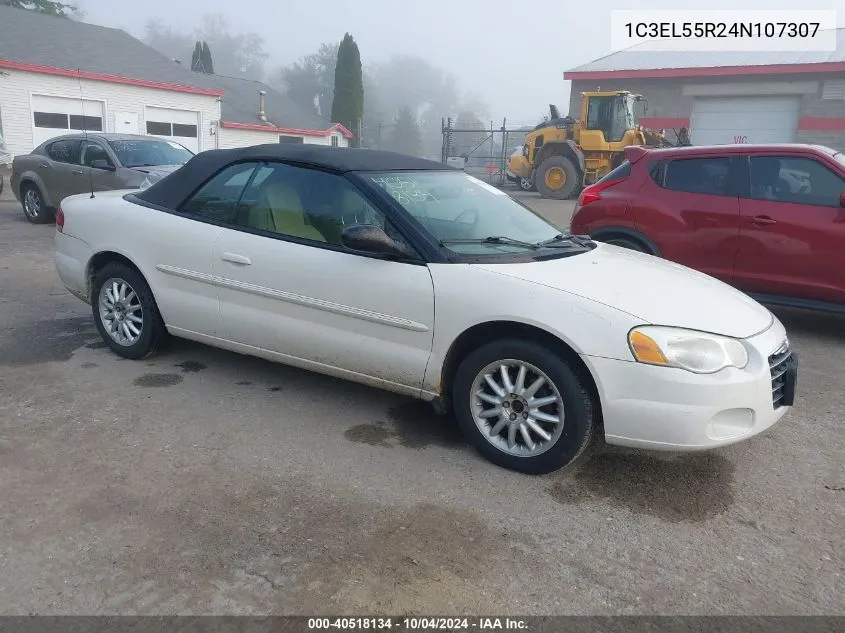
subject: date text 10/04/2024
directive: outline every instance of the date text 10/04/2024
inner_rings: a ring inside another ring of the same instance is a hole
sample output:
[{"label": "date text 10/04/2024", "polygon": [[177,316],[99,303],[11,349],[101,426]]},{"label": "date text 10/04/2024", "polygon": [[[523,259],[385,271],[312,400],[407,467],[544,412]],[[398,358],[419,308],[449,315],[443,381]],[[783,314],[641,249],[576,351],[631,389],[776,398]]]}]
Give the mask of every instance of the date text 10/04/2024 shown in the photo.
[{"label": "date text 10/04/2024", "polygon": [[738,23],[714,22],[686,22],[682,23],[670,22],[629,22],[624,25],[627,32],[627,37],[652,38],[796,38],[815,37],[820,27],[820,23],[816,22],[797,23],[793,22],[760,22]]},{"label": "date text 10/04/2024", "polygon": [[445,631],[468,630],[527,630],[528,626],[526,621],[518,618],[500,617],[480,617],[476,618],[458,617],[453,618],[433,617],[355,617],[351,618],[308,618],[308,630],[388,630],[392,629],[405,630],[438,630]]}]

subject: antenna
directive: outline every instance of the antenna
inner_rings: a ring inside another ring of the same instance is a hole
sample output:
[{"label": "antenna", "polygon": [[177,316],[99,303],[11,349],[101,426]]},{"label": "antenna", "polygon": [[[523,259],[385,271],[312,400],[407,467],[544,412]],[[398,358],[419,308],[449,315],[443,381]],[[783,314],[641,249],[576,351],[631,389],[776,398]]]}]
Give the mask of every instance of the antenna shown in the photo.
[{"label": "antenna", "polygon": [[[87,123],[84,108],[84,101],[82,84],[81,79],[81,71],[78,67],[77,74],[82,112],[83,130],[85,136],[86,146],[88,142]],[[89,182],[91,193],[90,199],[95,198],[94,189],[94,185],[92,168],[88,165]],[[86,166],[82,165],[83,169]]]}]

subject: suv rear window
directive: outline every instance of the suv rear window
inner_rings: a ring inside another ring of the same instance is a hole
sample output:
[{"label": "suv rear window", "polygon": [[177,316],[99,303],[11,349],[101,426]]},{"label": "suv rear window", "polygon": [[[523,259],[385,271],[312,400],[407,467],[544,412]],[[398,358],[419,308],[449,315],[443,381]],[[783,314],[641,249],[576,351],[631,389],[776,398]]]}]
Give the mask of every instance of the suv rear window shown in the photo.
[{"label": "suv rear window", "polygon": [[661,187],[670,190],[682,192],[715,195],[730,195],[730,157],[717,157],[678,159],[669,159],[658,166],[654,166],[649,170],[653,180]]},{"label": "suv rear window", "polygon": [[631,173],[631,163],[626,160],[597,181],[597,184],[629,177]]}]

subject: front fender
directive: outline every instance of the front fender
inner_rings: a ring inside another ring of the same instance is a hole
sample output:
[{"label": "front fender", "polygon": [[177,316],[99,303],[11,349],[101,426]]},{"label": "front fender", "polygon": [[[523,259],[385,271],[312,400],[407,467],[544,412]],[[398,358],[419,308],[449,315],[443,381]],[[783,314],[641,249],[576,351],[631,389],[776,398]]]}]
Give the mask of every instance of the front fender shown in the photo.
[{"label": "front fender", "polygon": [[431,356],[426,373],[423,390],[439,394],[441,377],[448,353],[454,342],[466,331],[476,326],[493,322],[508,322],[531,326],[554,336],[578,354],[630,360],[627,334],[630,328],[641,323],[635,317],[611,307],[574,294],[489,271],[472,265],[439,264],[430,266],[435,292],[435,330]]}]

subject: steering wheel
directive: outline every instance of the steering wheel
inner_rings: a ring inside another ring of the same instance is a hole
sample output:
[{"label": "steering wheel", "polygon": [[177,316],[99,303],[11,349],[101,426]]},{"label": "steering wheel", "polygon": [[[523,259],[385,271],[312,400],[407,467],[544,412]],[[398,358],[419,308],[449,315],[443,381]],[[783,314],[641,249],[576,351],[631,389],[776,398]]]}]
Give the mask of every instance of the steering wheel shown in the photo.
[{"label": "steering wheel", "polygon": [[[475,225],[477,224],[479,219],[479,215],[477,209],[471,208],[462,212],[455,218],[454,223],[463,223]],[[470,222],[461,221],[466,216],[472,216],[473,220]]]}]

